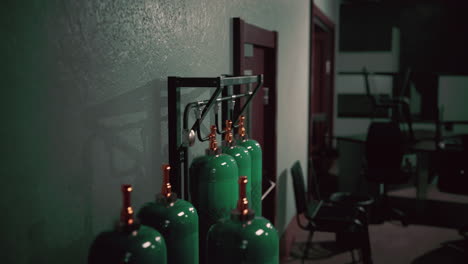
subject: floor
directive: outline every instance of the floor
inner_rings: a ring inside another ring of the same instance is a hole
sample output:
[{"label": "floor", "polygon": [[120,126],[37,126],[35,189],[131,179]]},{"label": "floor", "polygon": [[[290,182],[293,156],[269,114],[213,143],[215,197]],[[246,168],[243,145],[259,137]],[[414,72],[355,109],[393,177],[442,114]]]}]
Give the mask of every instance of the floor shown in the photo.
[{"label": "floor", "polygon": [[[404,227],[397,223],[389,222],[370,226],[370,237],[374,264],[429,264],[438,263],[449,264],[468,263],[467,256],[452,247],[440,246],[444,242],[455,240],[460,240],[461,236],[457,232],[457,228],[468,223],[468,196],[448,194],[439,192],[435,187],[430,187],[426,201],[422,202],[415,199],[415,188],[409,188],[391,192],[392,202],[395,206],[403,210],[411,219],[409,226]],[[308,260],[304,263],[327,264],[351,263],[351,255],[348,251],[325,259]],[[291,256],[296,252],[300,252],[299,248],[307,238],[307,232],[301,230],[296,234]],[[318,233],[314,235],[314,242],[333,240],[335,235],[328,233]],[[300,260],[290,257],[285,263],[291,264],[302,263]],[[316,246],[313,250],[319,254],[326,255],[326,250],[319,251]]]}]

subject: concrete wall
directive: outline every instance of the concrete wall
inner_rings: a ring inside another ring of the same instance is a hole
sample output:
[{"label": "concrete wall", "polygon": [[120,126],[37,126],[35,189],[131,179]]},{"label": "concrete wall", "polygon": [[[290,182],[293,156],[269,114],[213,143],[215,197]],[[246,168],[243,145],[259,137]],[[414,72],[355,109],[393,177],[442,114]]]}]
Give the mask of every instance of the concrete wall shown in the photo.
[{"label": "concrete wall", "polygon": [[[234,0],[167,1],[145,0],[131,1],[117,0],[85,1],[59,0],[43,1],[8,1],[2,9],[2,19],[7,35],[1,44],[7,58],[1,70],[5,73],[5,117],[2,141],[7,153],[2,166],[5,187],[1,204],[4,247],[0,256],[4,263],[85,263],[89,245],[96,234],[112,227],[118,217],[121,204],[119,185],[123,183],[134,184],[133,206],[137,209],[145,202],[153,199],[160,186],[159,164],[168,161],[167,134],[167,76],[214,76],[232,72],[232,17],[240,17],[253,24],[279,32],[278,105],[278,175],[284,175],[295,160],[307,161],[307,126],[309,54],[309,1],[257,0]],[[281,232],[294,214],[292,186],[287,176],[278,180],[278,228]],[[333,4],[322,0],[320,5],[326,13]],[[190,97],[203,97],[198,91],[192,91]]]}]

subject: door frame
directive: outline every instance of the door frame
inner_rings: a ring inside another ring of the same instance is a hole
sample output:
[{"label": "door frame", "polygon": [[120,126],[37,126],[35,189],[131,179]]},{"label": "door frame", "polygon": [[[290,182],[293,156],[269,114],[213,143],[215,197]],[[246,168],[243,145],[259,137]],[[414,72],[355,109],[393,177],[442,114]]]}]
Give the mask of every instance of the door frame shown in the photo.
[{"label": "door frame", "polygon": [[309,189],[313,183],[311,181],[313,166],[311,153],[312,149],[313,119],[312,120],[313,106],[314,73],[314,60],[315,52],[314,39],[316,35],[315,27],[318,27],[322,30],[330,34],[331,51],[330,66],[330,91],[328,92],[330,96],[330,102],[328,111],[330,114],[330,137],[333,138],[334,108],[335,70],[335,24],[323,11],[314,4],[312,0],[310,6],[311,10],[310,23],[310,42],[309,75],[309,103],[308,136],[308,185]]},{"label": "door frame", "polygon": [[[252,44],[269,50],[268,59],[271,63],[264,66],[269,68],[269,72],[275,73],[271,76],[264,76],[264,86],[269,88],[269,102],[264,113],[264,121],[271,129],[268,133],[264,133],[264,142],[271,147],[271,153],[263,152],[263,155],[270,155],[272,162],[268,165],[264,163],[263,166],[270,166],[270,170],[275,174],[268,176],[270,180],[276,183],[277,165],[277,84],[276,79],[277,73],[278,33],[275,31],[270,31],[245,22],[245,21],[237,17],[233,19],[233,72],[235,76],[244,75],[244,70],[247,70],[245,64],[245,52],[244,48],[245,44]],[[276,190],[273,190],[262,202],[262,207],[263,215],[267,218],[274,224],[276,219]],[[240,87],[235,87],[235,93],[239,93],[241,89]],[[267,54],[265,56],[267,60]]]}]

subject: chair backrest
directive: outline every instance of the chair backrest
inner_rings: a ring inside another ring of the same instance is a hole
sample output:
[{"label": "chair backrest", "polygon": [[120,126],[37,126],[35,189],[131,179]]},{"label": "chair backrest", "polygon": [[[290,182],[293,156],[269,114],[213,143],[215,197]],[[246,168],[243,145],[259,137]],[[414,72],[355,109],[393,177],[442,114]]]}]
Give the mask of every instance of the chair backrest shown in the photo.
[{"label": "chair backrest", "polygon": [[293,184],[295,199],[297,213],[298,215],[304,213],[307,209],[307,203],[305,187],[303,175],[303,172],[299,161],[296,161],[291,168],[291,173],[293,181]]},{"label": "chair backrest", "polygon": [[[310,185],[308,191],[312,198],[317,200],[321,200],[320,189],[320,188],[317,171],[315,169],[315,165],[313,160],[312,158],[308,161],[311,163],[309,167],[309,175],[312,187]],[[321,157],[324,158],[325,158],[325,156]],[[317,161],[315,162],[319,162],[321,161]],[[323,155],[325,154],[320,154]]]},{"label": "chair backrest", "polygon": [[403,136],[398,124],[394,122],[372,122],[368,130],[366,144],[366,151],[367,167],[370,169],[386,170],[391,169],[398,169],[400,168],[404,152]]},{"label": "chair backrest", "polygon": [[405,97],[411,85],[411,77],[412,71],[410,67],[408,67],[405,72],[403,78],[402,84],[398,93],[396,96],[401,97]]},{"label": "chair backrest", "polygon": [[363,72],[366,94],[368,97],[372,105],[372,107],[374,110],[377,104],[377,101],[374,95],[371,90],[370,80],[369,75],[370,74],[365,66],[364,68],[363,66],[362,72]]}]

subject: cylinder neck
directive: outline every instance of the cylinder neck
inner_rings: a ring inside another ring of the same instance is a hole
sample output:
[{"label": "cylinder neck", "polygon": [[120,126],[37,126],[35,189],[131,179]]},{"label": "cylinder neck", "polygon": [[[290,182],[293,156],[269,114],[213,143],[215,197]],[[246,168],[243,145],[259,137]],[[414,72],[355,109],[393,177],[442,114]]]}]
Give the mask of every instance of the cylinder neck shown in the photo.
[{"label": "cylinder neck", "polygon": [[249,208],[249,203],[247,197],[246,186],[248,182],[247,176],[240,176],[238,181],[239,187],[239,199],[237,203],[237,207],[232,213],[232,218],[242,220],[240,221],[245,221],[250,220],[254,218],[254,211],[250,209]]},{"label": "cylinder neck", "polygon": [[239,120],[238,129],[238,137],[243,140],[243,139],[247,139],[247,135],[245,125],[245,116],[240,116]]},{"label": "cylinder neck", "polygon": [[215,125],[212,125],[210,129],[211,131],[208,137],[210,144],[209,142],[209,147],[206,152],[208,156],[209,155],[217,155],[221,153],[221,150],[218,146],[216,139],[216,130],[217,130]]},{"label": "cylinder neck", "polygon": [[165,205],[170,204],[176,201],[177,197],[176,193],[172,192],[172,187],[170,183],[170,172],[171,168],[169,164],[163,164],[161,168],[162,170],[163,177],[163,181],[160,194],[156,195],[156,201],[160,203],[167,204]]},{"label": "cylinder neck", "polygon": [[216,152],[218,148],[216,138],[216,127],[217,126],[213,125],[211,127],[211,133],[209,135],[209,142],[210,140],[209,149],[212,151]]},{"label": "cylinder neck", "polygon": [[226,144],[227,145],[229,146],[233,144],[234,140],[233,139],[232,125],[232,121],[230,120],[226,120],[226,125],[225,130],[226,128],[225,136],[224,140]]},{"label": "cylinder neck", "polygon": [[128,184],[124,184],[121,186],[121,190],[123,195],[123,206],[121,212],[120,221],[120,225],[124,227],[130,227],[135,225],[134,214],[133,207],[132,209],[131,202],[131,193],[133,190],[132,185]]},{"label": "cylinder neck", "polygon": [[163,164],[161,170],[162,168],[163,177],[163,181],[161,193],[164,197],[169,198],[172,194],[172,188],[170,182],[170,171],[171,167],[167,164]]},{"label": "cylinder neck", "polygon": [[239,182],[239,199],[237,205],[237,210],[239,210],[242,214],[246,214],[248,209],[248,201],[246,193],[246,186],[248,181],[247,176],[240,176],[239,179],[238,184]]}]

